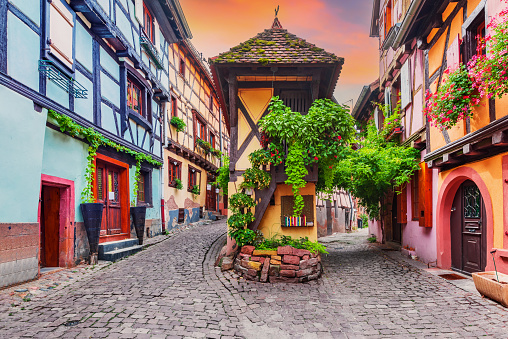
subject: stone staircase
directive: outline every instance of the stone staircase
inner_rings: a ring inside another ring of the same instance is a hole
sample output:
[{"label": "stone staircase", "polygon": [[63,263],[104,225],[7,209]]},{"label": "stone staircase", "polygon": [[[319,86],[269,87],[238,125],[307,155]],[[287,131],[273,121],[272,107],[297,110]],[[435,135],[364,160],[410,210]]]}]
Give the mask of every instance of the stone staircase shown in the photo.
[{"label": "stone staircase", "polygon": [[123,258],[133,254],[141,250],[144,247],[138,243],[138,239],[136,238],[134,239],[129,239],[111,242],[100,244],[99,247],[98,259],[101,260],[112,261],[116,261]]}]

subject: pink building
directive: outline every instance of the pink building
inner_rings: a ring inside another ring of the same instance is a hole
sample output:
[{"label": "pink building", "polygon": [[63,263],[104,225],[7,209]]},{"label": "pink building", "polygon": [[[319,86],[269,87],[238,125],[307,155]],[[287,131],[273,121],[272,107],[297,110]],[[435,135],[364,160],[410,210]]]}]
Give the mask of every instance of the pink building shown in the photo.
[{"label": "pink building", "polygon": [[[425,97],[424,68],[425,56],[420,44],[415,39],[395,49],[392,47],[411,2],[399,0],[380,1],[375,0],[370,35],[378,39],[380,48],[379,69],[379,79],[364,88],[353,110],[353,116],[360,121],[372,120],[378,129],[383,127],[384,115],[372,102],[384,104],[394,109],[400,100],[402,126],[389,137],[396,138],[403,144],[414,147],[421,151],[420,169],[406,186],[402,188],[402,194],[393,196],[393,201],[388,202],[390,211],[384,220],[386,241],[396,243],[424,262],[436,262],[436,234],[433,220],[437,194],[437,171],[429,169],[423,161],[427,151],[428,136],[426,122],[423,112]],[[378,221],[370,221],[368,230],[381,242],[382,232]]]}]

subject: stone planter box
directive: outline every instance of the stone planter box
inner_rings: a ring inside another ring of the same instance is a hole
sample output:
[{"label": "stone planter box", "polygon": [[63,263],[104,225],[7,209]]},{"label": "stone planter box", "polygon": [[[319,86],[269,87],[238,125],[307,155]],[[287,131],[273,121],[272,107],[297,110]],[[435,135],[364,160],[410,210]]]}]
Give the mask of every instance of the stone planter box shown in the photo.
[{"label": "stone planter box", "polygon": [[506,307],[508,307],[508,275],[502,273],[498,273],[499,283],[496,278],[496,273],[492,271],[484,272],[473,273],[472,275],[476,288],[480,294],[500,303],[501,304]]},{"label": "stone planter box", "polygon": [[278,247],[277,251],[255,250],[254,246],[243,246],[235,259],[233,267],[236,272],[248,280],[275,283],[279,282],[294,283],[300,283],[318,279],[322,273],[321,256],[317,253],[312,253],[307,250],[297,249],[290,246]]}]

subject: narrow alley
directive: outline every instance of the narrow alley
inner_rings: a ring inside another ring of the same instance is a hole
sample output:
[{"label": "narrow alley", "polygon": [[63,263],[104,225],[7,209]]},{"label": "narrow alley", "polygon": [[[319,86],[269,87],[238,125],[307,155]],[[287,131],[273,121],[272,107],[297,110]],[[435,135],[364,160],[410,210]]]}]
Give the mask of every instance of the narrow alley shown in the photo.
[{"label": "narrow alley", "polygon": [[[481,298],[479,294],[464,291],[445,280],[408,264],[400,258],[398,252],[383,251],[366,241],[367,232],[344,235],[327,243],[329,254],[323,258],[324,274],[320,280],[304,284],[267,284],[247,282],[229,272],[223,273],[212,265],[225,241],[226,225],[224,220],[207,225],[201,225],[182,232],[119,262],[104,266],[96,272],[65,287],[59,286],[29,300],[0,305],[0,338],[101,338],[200,338],[368,338],[395,337],[406,338],[436,336],[450,338],[475,337],[506,338],[508,312],[497,304]],[[29,288],[33,282],[15,288]]]}]

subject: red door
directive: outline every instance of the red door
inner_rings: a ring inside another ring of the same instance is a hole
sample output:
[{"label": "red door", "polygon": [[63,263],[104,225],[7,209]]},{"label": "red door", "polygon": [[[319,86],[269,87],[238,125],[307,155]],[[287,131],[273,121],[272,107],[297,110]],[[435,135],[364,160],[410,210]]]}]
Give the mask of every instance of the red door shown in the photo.
[{"label": "red door", "polygon": [[40,242],[41,240],[40,263],[41,267],[59,267],[59,246],[60,236],[59,232],[60,224],[60,188],[43,185],[41,195],[41,227]]},{"label": "red door", "polygon": [[121,208],[122,206],[120,198],[120,171],[121,169],[113,165],[98,161],[97,164],[96,180],[97,194],[97,201],[104,204],[103,215],[100,236],[120,234],[122,232],[121,225]]}]

